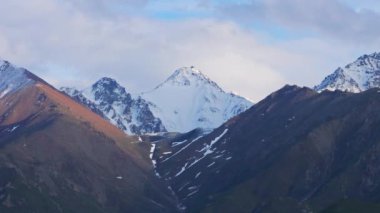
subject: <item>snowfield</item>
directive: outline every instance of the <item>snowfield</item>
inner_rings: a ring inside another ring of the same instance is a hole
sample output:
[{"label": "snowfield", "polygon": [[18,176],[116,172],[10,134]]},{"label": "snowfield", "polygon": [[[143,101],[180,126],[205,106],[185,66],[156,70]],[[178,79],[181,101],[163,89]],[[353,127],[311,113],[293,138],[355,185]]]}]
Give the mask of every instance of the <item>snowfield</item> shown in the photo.
[{"label": "snowfield", "polygon": [[228,93],[222,90],[216,83],[212,81],[198,70],[192,67],[185,67],[177,70],[164,82],[151,91],[142,94],[141,97],[151,103],[150,107],[154,115],[160,119],[167,130],[171,132],[187,132],[197,128],[215,128],[219,126],[230,118],[250,108],[253,104],[246,99],[232,93]]},{"label": "snowfield", "polygon": [[188,68],[184,67],[175,71],[167,80],[160,84],[151,91],[140,94],[131,94],[115,80],[107,77],[102,78],[91,86],[82,90],[78,90],[74,88],[64,87],[61,90],[97,113],[106,118],[113,124],[128,134],[153,134],[163,132],[178,132],[182,133],[190,131],[197,128],[208,129],[214,129],[232,117],[250,108],[253,104],[245,98],[224,91],[214,82],[197,70],[193,68]]}]

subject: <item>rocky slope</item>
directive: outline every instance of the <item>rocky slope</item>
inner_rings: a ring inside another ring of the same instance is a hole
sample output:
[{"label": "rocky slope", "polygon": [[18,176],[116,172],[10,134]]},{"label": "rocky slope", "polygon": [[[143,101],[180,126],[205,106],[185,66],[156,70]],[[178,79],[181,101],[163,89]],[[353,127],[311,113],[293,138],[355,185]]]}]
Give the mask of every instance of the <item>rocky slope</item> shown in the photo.
[{"label": "rocky slope", "polygon": [[0,61],[0,77],[1,75],[0,82],[0,98],[19,90],[35,82],[35,79],[30,78],[27,76],[30,76],[28,72],[24,69],[16,67],[7,61],[1,60]]},{"label": "rocky slope", "polygon": [[134,99],[131,94],[126,92],[125,88],[119,85],[114,79],[108,78],[102,78],[91,86],[92,87],[80,91],[74,88],[61,88],[61,90],[76,100],[89,108],[93,111],[107,119],[113,124],[122,130],[129,134],[137,134],[139,135],[148,133],[165,132],[166,130],[160,119],[154,116],[150,110],[147,102],[139,97]]},{"label": "rocky slope", "polygon": [[380,87],[380,53],[374,53],[369,55],[364,55],[360,57],[355,61],[347,65],[343,68],[339,67],[335,72],[328,76],[322,81],[320,85],[315,86],[315,90],[319,92],[325,90],[338,90],[350,92],[361,92],[367,90],[371,88],[376,88]]},{"label": "rocky slope", "polygon": [[380,136],[379,132],[380,116],[380,94],[376,88],[358,94],[335,91],[318,93],[310,89],[293,86],[287,86],[272,94],[245,112],[233,118],[209,134],[201,137],[192,136],[177,143],[157,143],[155,150],[156,170],[170,185],[172,189],[189,212],[344,212],[361,209],[367,212],[378,212],[380,199]]},{"label": "rocky slope", "polygon": [[155,177],[149,154],[150,144],[139,142],[138,138],[126,136],[123,132],[99,116],[55,89],[25,69],[18,68],[5,61],[1,61],[0,76],[1,87],[0,114],[0,212],[171,212],[176,211],[175,199],[165,185]]},{"label": "rocky slope", "polygon": [[185,67],[177,70],[164,82],[151,91],[140,94],[135,98],[114,80],[110,78],[103,78],[87,89],[80,91],[74,88],[61,88],[62,91],[100,115],[106,118],[112,123],[124,131],[130,134],[142,134],[162,132],[179,132],[184,133],[199,128],[208,129],[212,129],[217,127],[230,118],[244,111],[253,105],[251,102],[244,98],[234,94],[225,92],[214,82],[197,70],[193,68],[187,68]]},{"label": "rocky slope", "polygon": [[177,70],[165,81],[150,91],[142,94],[142,98],[150,102],[150,107],[154,115],[162,120],[163,124],[168,131],[175,132],[187,132],[197,128],[212,129],[219,126],[230,118],[246,110],[253,104],[246,99],[237,95],[223,91],[218,85],[198,70],[192,67],[185,67]]}]

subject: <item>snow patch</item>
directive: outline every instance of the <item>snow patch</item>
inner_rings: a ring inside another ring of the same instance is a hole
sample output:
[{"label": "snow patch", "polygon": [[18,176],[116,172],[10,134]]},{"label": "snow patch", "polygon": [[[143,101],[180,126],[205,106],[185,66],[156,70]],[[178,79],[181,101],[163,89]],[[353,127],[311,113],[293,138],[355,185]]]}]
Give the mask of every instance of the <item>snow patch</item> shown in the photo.
[{"label": "snow patch", "polygon": [[149,157],[151,158],[149,159],[153,159],[153,155],[156,147],[156,144],[152,143],[151,146],[150,153]]},{"label": "snow patch", "polygon": [[210,167],[214,165],[216,163],[214,162],[213,162],[208,165],[206,166],[209,167]]},{"label": "snow patch", "polygon": [[183,141],[177,142],[173,142],[172,145],[172,147],[174,147],[182,144],[187,142],[187,140],[185,140]]},{"label": "snow patch", "polygon": [[19,126],[20,125],[15,125],[17,126],[13,126],[10,130],[9,128],[8,132],[12,132],[16,130]]},{"label": "snow patch", "polygon": [[156,148],[156,144],[152,143],[151,146],[150,150],[150,154],[149,156],[152,162],[153,168],[155,175],[159,178],[161,178],[160,174],[158,173],[156,169],[157,161],[154,159],[153,158],[154,153]]},{"label": "snow patch", "polygon": [[195,179],[197,179],[201,174],[201,172],[199,172],[195,175]]},{"label": "snow patch", "polygon": [[183,173],[186,169],[186,167],[188,163],[187,162],[175,176],[176,177]]},{"label": "snow patch", "polygon": [[168,158],[163,161],[162,162],[162,163],[168,160],[182,152],[184,150],[192,144],[197,141],[204,136],[200,136],[196,138],[189,143],[187,144],[178,151],[172,155]]},{"label": "snow patch", "polygon": [[197,190],[196,190],[192,192],[187,195],[186,197],[189,197],[193,195],[199,191]]},{"label": "snow patch", "polygon": [[213,159],[217,159],[223,156],[224,155],[218,155],[214,157],[213,158]]},{"label": "snow patch", "polygon": [[203,156],[200,158],[193,161],[187,168],[188,162],[183,166],[180,172],[175,175],[175,177],[176,177],[183,173],[185,170],[190,168],[196,164],[210,154],[213,153],[212,149],[215,143],[219,141],[228,131],[228,129],[225,129],[222,133],[210,142],[210,144],[208,144],[200,151],[204,151]]}]

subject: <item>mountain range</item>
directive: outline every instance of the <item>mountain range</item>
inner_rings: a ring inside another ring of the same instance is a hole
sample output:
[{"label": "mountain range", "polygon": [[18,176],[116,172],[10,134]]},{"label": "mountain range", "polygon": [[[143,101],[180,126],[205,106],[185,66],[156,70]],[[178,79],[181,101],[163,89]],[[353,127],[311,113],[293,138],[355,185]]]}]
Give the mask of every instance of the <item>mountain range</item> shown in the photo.
[{"label": "mountain range", "polygon": [[160,118],[168,131],[173,132],[187,132],[197,128],[212,129],[219,126],[230,118],[241,113],[252,106],[252,102],[235,94],[226,92],[222,89],[213,81],[206,76],[201,72],[193,67],[184,67],[175,71],[169,78],[149,92],[142,93],[141,97],[151,103],[150,107],[154,115]]},{"label": "mountain range", "polygon": [[90,87],[80,91],[74,88],[63,87],[61,90],[74,99],[109,121],[120,129],[129,134],[142,134],[158,132],[165,132],[166,130],[160,119],[154,116],[151,111],[147,102],[141,98],[132,98],[132,95],[129,93],[113,79],[105,77],[99,80]]},{"label": "mountain range", "polygon": [[6,61],[0,61],[0,212],[7,212],[347,212],[380,212],[380,107],[380,94],[377,82],[379,54],[362,55],[354,62],[337,70],[314,89],[287,85],[255,104],[234,94],[225,92],[214,82],[193,67],[178,69],[166,80],[150,91],[138,94],[131,94],[115,80],[105,77],[85,89],[65,88],[59,90],[24,68],[20,68]]},{"label": "mountain range", "polygon": [[332,90],[338,90],[357,93],[373,88],[377,88],[380,87],[380,53],[375,53],[367,55],[360,56],[357,60],[347,65],[343,68],[339,67],[330,75],[325,78],[320,84],[314,87],[315,91]]},{"label": "mountain range", "polygon": [[127,92],[125,88],[118,84],[115,79],[107,78],[102,78],[90,87],[82,90],[62,86],[61,90],[96,113],[109,120],[115,125],[124,131],[129,134],[142,134],[162,132],[187,132],[197,128],[212,129],[217,127],[230,118],[246,110],[252,106],[252,102],[235,94],[226,92],[201,72],[193,67],[184,67],[175,71],[170,77],[150,91],[139,94],[132,94]]},{"label": "mountain range", "polygon": [[379,109],[380,95],[375,88],[359,94],[340,92],[327,92],[318,93],[311,89],[294,86],[287,86],[271,94],[248,110],[230,120],[209,134],[205,135],[192,134],[176,140],[163,139],[157,143],[154,157],[157,161],[157,172],[166,180],[188,212],[376,212],[380,210],[380,175],[379,158],[380,136],[379,132],[380,116]]},{"label": "mountain range", "polygon": [[104,119],[54,88],[43,80],[26,70],[15,66],[6,61],[0,61],[0,96],[0,212],[125,212],[126,208],[130,212],[168,212],[176,210],[176,202],[171,193],[161,181],[157,179],[152,171],[151,161],[148,157],[150,145],[139,143],[138,138],[129,136]]}]

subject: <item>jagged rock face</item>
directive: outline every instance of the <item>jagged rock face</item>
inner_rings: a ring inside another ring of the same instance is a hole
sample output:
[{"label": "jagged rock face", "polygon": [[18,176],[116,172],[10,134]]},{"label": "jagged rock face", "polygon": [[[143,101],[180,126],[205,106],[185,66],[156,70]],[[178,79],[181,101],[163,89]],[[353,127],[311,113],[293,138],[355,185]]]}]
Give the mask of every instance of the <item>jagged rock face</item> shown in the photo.
[{"label": "jagged rock face", "polygon": [[10,93],[14,92],[22,88],[27,85],[29,85],[34,82],[34,80],[30,78],[27,77],[28,73],[28,71],[22,68],[17,67],[11,64],[7,61],[0,60],[0,98],[5,96]]},{"label": "jagged rock face", "polygon": [[197,128],[212,129],[217,127],[232,117],[243,112],[253,105],[250,101],[237,95],[223,91],[218,85],[193,67],[189,68],[185,67],[177,70],[165,81],[149,92],[143,93],[135,98],[114,80],[110,78],[103,78],[87,89],[80,91],[73,88],[61,88],[62,91],[71,96],[76,100],[87,106],[93,111],[106,118],[119,128],[130,134],[139,134],[163,132],[187,132]]},{"label": "jagged rock face", "polygon": [[151,103],[150,107],[154,115],[160,118],[168,131],[175,132],[187,132],[197,128],[212,129],[219,126],[230,118],[245,111],[253,104],[246,99],[237,95],[223,91],[218,85],[198,70],[193,67],[184,67],[177,70],[165,81],[152,90],[141,95],[143,98]]},{"label": "jagged rock face", "polygon": [[95,112],[107,119],[113,124],[127,133],[132,134],[142,134],[158,132],[165,132],[166,130],[159,119],[153,116],[152,112],[150,111],[148,103],[139,97],[134,99],[128,92],[113,79],[109,78],[102,78],[90,87],[82,91],[71,88],[61,88],[61,90],[72,97],[79,102],[85,105]]},{"label": "jagged rock face", "polygon": [[369,55],[364,55],[360,57],[354,62],[345,66],[344,68],[338,68],[335,72],[328,76],[322,81],[320,85],[315,86],[314,89],[319,92],[325,90],[338,90],[350,92],[361,92],[367,90],[371,88],[376,88],[380,87],[380,53],[374,53]]},{"label": "jagged rock face", "polygon": [[110,78],[102,78],[93,85],[92,84],[91,90],[85,91],[85,93],[89,93],[89,95],[93,96],[93,99],[98,103],[103,106],[111,105],[115,103],[115,102],[119,102],[126,105],[131,105],[132,101],[131,95],[130,94],[126,92],[125,88],[121,87],[116,81]]}]

